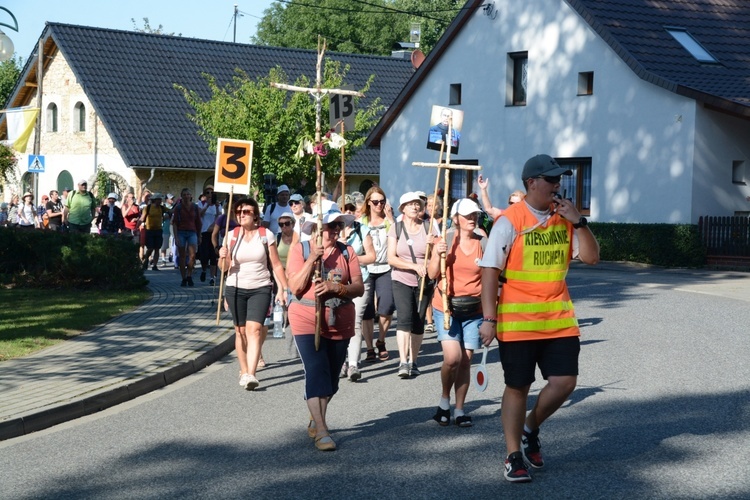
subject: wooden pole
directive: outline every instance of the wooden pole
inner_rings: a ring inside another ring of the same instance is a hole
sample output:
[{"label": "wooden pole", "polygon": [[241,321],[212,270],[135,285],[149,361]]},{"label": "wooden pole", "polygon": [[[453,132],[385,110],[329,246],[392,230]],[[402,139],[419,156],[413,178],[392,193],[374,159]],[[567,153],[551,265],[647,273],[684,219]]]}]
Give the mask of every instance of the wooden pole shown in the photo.
[{"label": "wooden pole", "polygon": [[[450,327],[448,290],[449,288],[446,275],[447,259],[447,255],[444,251],[440,258],[441,277],[444,285],[444,292],[442,296],[444,319],[444,328],[447,332]],[[443,215],[442,239],[446,242],[447,226],[449,192],[450,170],[446,168],[444,180]],[[450,161],[452,142],[452,116],[448,122],[448,133],[445,140],[448,142],[446,156],[446,163],[450,165]]]},{"label": "wooden pole", "polygon": [[[345,210],[346,199],[345,182],[345,146],[340,147],[341,171],[341,198],[340,210],[343,214]],[[341,134],[344,138],[345,129],[345,125],[343,120],[341,120]]]},{"label": "wooden pole", "polygon": [[[223,247],[228,249],[230,213],[232,209],[233,197],[233,184],[230,188],[229,197],[226,214],[224,239],[222,243]],[[224,280],[225,272],[220,269],[221,272],[220,281],[219,293],[217,302],[216,325],[219,324],[221,309],[223,302],[222,298],[224,289]],[[226,261],[231,262],[231,257],[229,254]]]},{"label": "wooden pole", "polygon": [[[438,166],[437,171],[434,191],[433,192],[433,209],[430,215],[429,226],[430,232],[432,229],[434,219],[435,205],[439,183],[440,173],[440,167]],[[432,245],[429,242],[426,247],[424,264],[425,274],[426,275]],[[424,286],[426,279],[421,279],[420,286],[418,304],[422,301],[424,290]],[[442,163],[445,144],[443,143],[441,146],[438,159],[438,165],[440,165]]]},{"label": "wooden pole", "polygon": [[[318,145],[321,140],[321,126],[322,92],[321,88],[322,76],[322,63],[326,45],[325,40],[318,36],[318,55],[316,69],[316,82],[317,86],[316,101],[316,117],[315,144]],[[318,217],[317,218],[317,230],[316,243],[318,247],[322,247],[322,221],[323,217],[322,208],[322,168],[320,156],[316,153],[315,157],[316,163],[316,189]],[[324,312],[324,308],[323,303],[320,297],[316,295],[315,303],[316,307],[315,317],[316,321],[314,342],[316,351],[319,350],[321,332],[322,328],[322,316]],[[313,281],[313,285],[322,280],[323,270],[323,260],[319,257],[315,266]]]}]

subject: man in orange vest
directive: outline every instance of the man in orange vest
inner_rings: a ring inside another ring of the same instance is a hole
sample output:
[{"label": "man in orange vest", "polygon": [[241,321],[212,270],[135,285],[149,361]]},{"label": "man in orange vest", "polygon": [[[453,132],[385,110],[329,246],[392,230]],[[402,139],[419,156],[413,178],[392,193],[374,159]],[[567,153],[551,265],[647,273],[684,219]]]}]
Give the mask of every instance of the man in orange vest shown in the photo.
[{"label": "man in orange vest", "polygon": [[[507,450],[504,476],[509,482],[531,482],[530,468],[542,468],[544,464],[538,434],[540,425],[564,403],[576,386],[578,371],[579,329],[565,280],[571,258],[575,258],[587,264],[596,264],[599,260],[599,246],[587,223],[571,201],[558,196],[562,175],[572,175],[571,170],[562,167],[549,155],[537,155],[525,163],[521,178],[527,193],[524,200],[509,207],[493,226],[482,262],[482,297],[483,321],[480,327],[480,336],[487,347],[497,336],[506,385],[502,400],[502,421]],[[547,384],[538,395],[534,408],[526,415],[528,391],[535,379],[535,371],[537,364]],[[502,271],[504,284],[498,297],[498,280]]]}]

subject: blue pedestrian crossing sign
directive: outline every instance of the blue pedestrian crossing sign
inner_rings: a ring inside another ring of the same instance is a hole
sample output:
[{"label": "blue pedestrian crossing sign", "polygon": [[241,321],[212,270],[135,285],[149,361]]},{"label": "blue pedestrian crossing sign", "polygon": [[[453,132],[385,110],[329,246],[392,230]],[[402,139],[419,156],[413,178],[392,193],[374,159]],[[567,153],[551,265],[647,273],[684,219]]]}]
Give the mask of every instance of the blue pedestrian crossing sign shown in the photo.
[{"label": "blue pedestrian crossing sign", "polygon": [[28,172],[35,173],[45,173],[45,157],[42,155],[28,155]]}]

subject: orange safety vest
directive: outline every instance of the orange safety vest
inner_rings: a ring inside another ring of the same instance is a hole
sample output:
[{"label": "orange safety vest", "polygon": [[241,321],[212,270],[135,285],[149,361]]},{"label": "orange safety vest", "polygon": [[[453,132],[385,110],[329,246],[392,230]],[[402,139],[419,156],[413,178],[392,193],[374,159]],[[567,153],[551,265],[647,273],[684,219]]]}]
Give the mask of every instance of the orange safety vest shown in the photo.
[{"label": "orange safety vest", "polygon": [[565,280],[571,258],[573,237],[573,225],[557,214],[552,215],[546,224],[524,234],[524,230],[536,225],[538,220],[523,202],[510,207],[503,215],[509,219],[515,229],[517,236],[511,248],[504,273],[507,282],[503,285],[497,310],[497,338],[501,341],[538,340],[581,335]]}]

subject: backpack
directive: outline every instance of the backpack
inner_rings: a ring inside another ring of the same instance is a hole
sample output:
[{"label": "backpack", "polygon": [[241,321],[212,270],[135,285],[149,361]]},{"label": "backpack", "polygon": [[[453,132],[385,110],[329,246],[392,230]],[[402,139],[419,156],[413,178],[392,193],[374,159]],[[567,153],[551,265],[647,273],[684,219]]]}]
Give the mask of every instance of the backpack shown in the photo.
[{"label": "backpack", "polygon": [[[92,205],[95,204],[95,200],[93,194],[89,191],[86,192],[86,193],[90,199]],[[69,199],[69,203],[72,203],[72,201],[75,195],[80,193],[76,190],[72,192]]]},{"label": "backpack", "polygon": [[[395,226],[396,238],[397,242],[400,238],[401,233],[402,235],[404,225],[403,221],[397,221]],[[426,235],[429,235],[429,227],[430,223],[429,220],[425,219],[424,221],[423,219],[423,225],[425,232]]]},{"label": "backpack", "polygon": [[[270,260],[270,254],[268,246],[267,232],[265,227],[258,227],[259,235],[264,246],[265,251],[267,260],[267,266],[271,274],[272,280],[273,281],[274,274],[273,273],[273,267]],[[231,233],[232,236],[229,243],[229,255],[231,256],[237,246],[236,243],[238,239],[241,228],[241,226],[236,226]]]},{"label": "backpack", "polygon": [[[336,241],[336,245],[343,255],[348,265],[349,257],[348,246],[340,241]],[[310,254],[310,241],[306,240],[301,242],[303,251],[303,260],[306,261]]]}]

